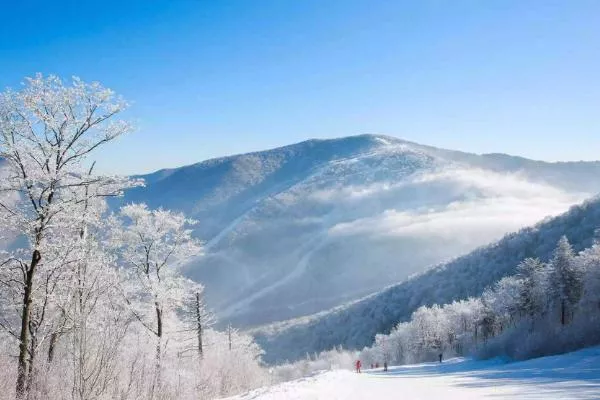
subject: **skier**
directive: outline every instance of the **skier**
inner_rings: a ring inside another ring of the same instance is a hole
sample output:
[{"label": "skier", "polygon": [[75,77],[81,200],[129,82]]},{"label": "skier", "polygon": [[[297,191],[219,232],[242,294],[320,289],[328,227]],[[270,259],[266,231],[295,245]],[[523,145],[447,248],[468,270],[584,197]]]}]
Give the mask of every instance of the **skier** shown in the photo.
[{"label": "skier", "polygon": [[375,365],[376,370],[377,369],[379,368],[379,364],[377,362]]},{"label": "skier", "polygon": [[388,370],[388,366],[387,361],[384,361],[384,372],[387,372]]},{"label": "skier", "polygon": [[442,353],[440,353],[439,356],[439,362],[442,363]]},{"label": "skier", "polygon": [[357,360],[355,366],[356,364],[356,371],[357,373],[361,373],[361,361],[359,360]]}]

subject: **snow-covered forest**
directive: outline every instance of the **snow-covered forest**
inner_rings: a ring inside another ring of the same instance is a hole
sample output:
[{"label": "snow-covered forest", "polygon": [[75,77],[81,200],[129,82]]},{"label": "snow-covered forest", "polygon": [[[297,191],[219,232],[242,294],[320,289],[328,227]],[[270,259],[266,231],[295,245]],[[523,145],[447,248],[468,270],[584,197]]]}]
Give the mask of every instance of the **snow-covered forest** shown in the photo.
[{"label": "snow-covered forest", "polygon": [[598,233],[593,245],[576,254],[566,236],[561,237],[553,250],[549,262],[543,262],[536,258],[525,258],[515,267],[516,273],[502,278],[485,289],[482,295],[441,305],[423,306],[414,311],[408,321],[398,323],[389,334],[376,334],[373,343],[359,352],[346,350],[339,346],[329,351],[308,354],[297,362],[280,367],[286,377],[301,377],[319,371],[335,369],[352,369],[352,359],[360,359],[364,366],[400,365],[427,362],[456,357],[472,357],[479,359],[498,357],[513,360],[520,360],[562,353],[600,344],[600,239]]},{"label": "snow-covered forest", "polygon": [[413,313],[410,321],[400,323],[387,335],[377,335],[373,346],[362,351],[361,358],[368,362],[389,362],[393,365],[435,360],[441,355],[447,357],[474,355],[481,358],[505,356],[515,359],[523,359],[564,352],[596,344],[600,341],[600,242],[575,255],[567,238],[563,236],[559,241],[551,259],[545,263],[536,258],[527,258],[518,265],[516,275],[505,277],[484,291],[481,297],[457,301],[441,306],[421,307]]},{"label": "snow-covered forest", "polygon": [[132,127],[119,117],[128,104],[110,90],[97,83],[88,84],[76,79],[66,85],[57,76],[28,78],[22,90],[3,92],[0,99],[0,151],[2,171],[0,208],[3,242],[10,243],[1,253],[0,280],[0,397],[22,399],[161,399],[212,398],[235,393],[264,384],[270,379],[260,364],[261,350],[250,337],[230,327],[223,331],[212,330],[213,318],[204,305],[203,286],[180,275],[181,266],[191,258],[201,256],[203,245],[191,236],[191,227],[197,223],[180,214],[161,209],[152,210],[143,204],[128,204],[116,212],[109,212],[106,200],[144,182],[122,177],[97,174],[93,159],[97,149],[127,133]]}]

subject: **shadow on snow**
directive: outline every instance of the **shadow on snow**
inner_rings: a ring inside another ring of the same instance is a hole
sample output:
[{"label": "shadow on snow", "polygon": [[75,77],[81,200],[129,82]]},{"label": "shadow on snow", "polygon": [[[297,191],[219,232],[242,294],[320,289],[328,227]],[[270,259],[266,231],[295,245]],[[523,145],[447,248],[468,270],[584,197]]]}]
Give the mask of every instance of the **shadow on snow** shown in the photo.
[{"label": "shadow on snow", "polygon": [[[439,376],[440,377],[450,376],[458,378],[456,385],[469,388],[511,385],[517,385],[523,388],[531,388],[531,394],[535,394],[533,387],[543,385],[546,395],[549,391],[568,394],[570,398],[589,398],[589,393],[600,393],[600,346],[571,353],[516,362],[510,362],[510,360],[497,358],[483,361],[459,358],[450,359],[441,363],[426,363],[410,366],[391,367],[387,373],[380,369],[364,371],[367,375],[385,378],[410,378]],[[578,394],[574,394],[574,390],[578,390]]]}]

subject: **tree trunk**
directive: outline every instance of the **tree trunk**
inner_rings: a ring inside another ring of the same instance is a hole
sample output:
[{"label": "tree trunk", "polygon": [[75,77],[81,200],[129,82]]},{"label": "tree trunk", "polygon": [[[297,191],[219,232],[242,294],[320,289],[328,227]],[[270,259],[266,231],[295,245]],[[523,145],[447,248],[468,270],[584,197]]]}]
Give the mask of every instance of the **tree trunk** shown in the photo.
[{"label": "tree trunk", "polygon": [[155,361],[155,382],[153,385],[152,393],[152,397],[150,398],[154,398],[154,394],[155,390],[160,390],[161,384],[161,338],[159,335],[157,338],[156,350]]},{"label": "tree trunk", "polygon": [[230,352],[232,349],[232,334],[231,330],[232,330],[231,324],[229,324],[228,327],[228,347]]},{"label": "tree trunk", "polygon": [[161,346],[163,331],[162,311],[159,303],[156,300],[155,306],[157,321],[157,340],[156,351],[155,368],[156,386],[158,390],[160,390],[161,382]]},{"label": "tree trunk", "polygon": [[26,385],[29,367],[28,358],[28,350],[30,338],[29,333],[29,326],[31,313],[33,282],[36,267],[41,259],[41,253],[37,249],[33,251],[31,262],[26,272],[26,279],[23,294],[23,301],[21,319],[21,327],[19,339],[19,351],[16,388],[16,398],[19,400],[24,399],[26,395]]},{"label": "tree trunk", "polygon": [[58,338],[58,334],[55,332],[51,334],[49,341],[48,353],[47,358],[47,363],[49,367],[52,362],[53,362],[55,350],[56,343]]},{"label": "tree trunk", "polygon": [[34,364],[36,353],[35,355],[35,350],[37,346],[37,341],[35,336],[30,332],[30,338],[28,366],[26,387],[25,391],[28,399],[31,395],[32,390],[36,373],[35,368],[35,364]]},{"label": "tree trunk", "polygon": [[[48,347],[47,358],[47,368],[49,369],[54,359],[55,352],[58,340],[59,340],[60,333],[57,330],[50,335]],[[64,311],[61,311],[61,319],[63,322],[61,323],[61,327],[58,329],[62,329],[65,319]]]},{"label": "tree trunk", "polygon": [[202,317],[200,303],[200,294],[196,292],[196,305],[195,303],[196,309],[197,328],[198,344],[198,350],[199,358],[202,359],[203,357],[203,340],[202,336],[203,332],[202,321]]}]

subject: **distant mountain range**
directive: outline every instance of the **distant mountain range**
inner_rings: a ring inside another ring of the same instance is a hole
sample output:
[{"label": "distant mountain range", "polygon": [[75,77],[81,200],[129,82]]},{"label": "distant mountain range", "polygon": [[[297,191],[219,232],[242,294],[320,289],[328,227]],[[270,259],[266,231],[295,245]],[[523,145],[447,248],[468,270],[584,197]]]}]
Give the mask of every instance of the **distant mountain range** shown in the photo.
[{"label": "distant mountain range", "polygon": [[500,154],[478,155],[429,147],[386,136],[363,135],[331,140],[312,140],[271,150],[210,160],[181,168],[163,170],[144,176],[146,187],[129,190],[121,202],[136,201],[183,212],[200,221],[196,234],[206,242],[206,255],[192,263],[185,273],[205,283],[208,302],[217,312],[221,320],[247,326],[257,325],[319,312],[380,290],[430,266],[467,252],[499,238],[506,233],[534,223],[547,216],[558,215],[574,204],[600,191],[600,162],[548,163]]}]

